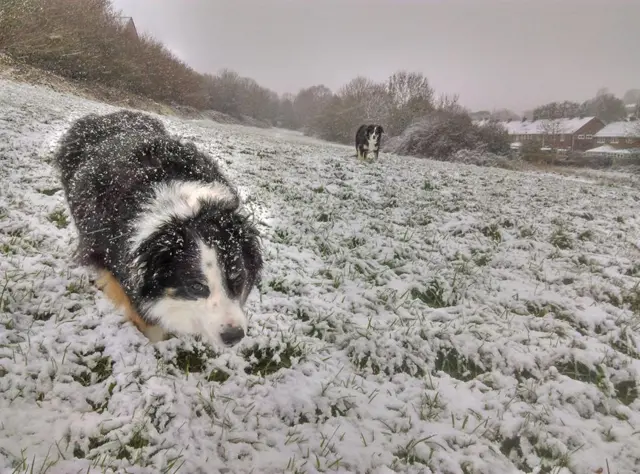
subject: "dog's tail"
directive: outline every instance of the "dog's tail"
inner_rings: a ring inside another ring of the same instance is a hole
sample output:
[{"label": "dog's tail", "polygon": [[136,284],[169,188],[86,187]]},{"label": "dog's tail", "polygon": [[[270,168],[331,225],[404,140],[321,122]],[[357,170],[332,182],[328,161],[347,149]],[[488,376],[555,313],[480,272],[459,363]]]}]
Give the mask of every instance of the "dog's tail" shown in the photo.
[{"label": "dog's tail", "polygon": [[62,181],[65,186],[82,163],[84,153],[89,149],[96,146],[106,138],[118,133],[130,133],[136,131],[152,133],[160,135],[168,135],[163,123],[148,115],[125,110],[101,116],[94,114],[87,115],[75,121],[63,137],[55,154],[54,161],[61,174]]}]

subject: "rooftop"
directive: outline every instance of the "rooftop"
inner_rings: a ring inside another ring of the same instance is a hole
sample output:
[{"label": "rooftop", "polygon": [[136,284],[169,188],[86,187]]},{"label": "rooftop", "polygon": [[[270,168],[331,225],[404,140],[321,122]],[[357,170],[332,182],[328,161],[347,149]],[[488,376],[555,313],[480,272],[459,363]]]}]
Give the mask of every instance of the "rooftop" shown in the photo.
[{"label": "rooftop", "polygon": [[640,154],[640,148],[626,149],[618,149],[610,145],[603,145],[589,150],[584,153],[591,154],[603,154],[626,155],[636,155]]},{"label": "rooftop", "polygon": [[622,121],[618,122],[613,122],[608,124],[594,135],[594,137],[601,138],[628,137],[626,138],[640,138],[640,121]]},{"label": "rooftop", "polygon": [[533,121],[520,121],[500,122],[507,130],[509,134],[516,135],[541,135],[549,132],[552,127],[555,133],[570,134],[575,133],[590,121],[596,117],[590,116],[588,117],[564,118],[551,120],[547,119],[541,119]]}]

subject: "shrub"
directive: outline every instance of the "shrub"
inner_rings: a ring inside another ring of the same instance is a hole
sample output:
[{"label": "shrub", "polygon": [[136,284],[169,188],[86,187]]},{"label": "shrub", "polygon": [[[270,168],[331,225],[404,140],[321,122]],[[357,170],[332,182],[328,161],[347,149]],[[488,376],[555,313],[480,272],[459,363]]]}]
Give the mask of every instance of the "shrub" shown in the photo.
[{"label": "shrub", "polygon": [[387,149],[395,153],[423,157],[429,157],[442,160],[448,159],[461,150],[477,150],[492,153],[506,153],[509,149],[509,142],[506,130],[497,123],[483,126],[474,125],[469,115],[462,111],[439,110],[434,112],[409,126],[397,139],[389,141]]},{"label": "shrub", "polygon": [[280,99],[276,93],[260,86],[251,79],[242,77],[231,71],[223,70],[217,76],[200,74],[180,60],[160,42],[147,35],[136,36],[122,25],[120,15],[112,6],[109,0],[0,0],[0,52],[31,66],[45,70],[74,81],[105,86],[168,104],[191,107],[200,110],[214,110],[231,115],[245,123],[247,116],[252,118],[254,124],[274,124],[280,113]]},{"label": "shrub", "polygon": [[173,102],[200,107],[203,102],[193,93],[200,88],[201,76],[177,58],[159,42],[150,37],[144,36],[137,38],[129,34],[119,21],[118,14],[107,0],[2,0],[0,11],[0,51],[27,64],[49,71],[72,80],[93,83],[97,83],[145,96],[158,101]]}]

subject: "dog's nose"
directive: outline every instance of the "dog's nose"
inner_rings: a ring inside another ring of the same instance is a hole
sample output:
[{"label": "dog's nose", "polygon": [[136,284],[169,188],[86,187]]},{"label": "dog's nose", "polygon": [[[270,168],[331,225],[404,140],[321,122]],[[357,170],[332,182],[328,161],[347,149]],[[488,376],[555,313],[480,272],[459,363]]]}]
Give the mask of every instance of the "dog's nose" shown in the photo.
[{"label": "dog's nose", "polygon": [[221,332],[220,336],[223,343],[228,346],[232,346],[238,343],[245,335],[244,331],[241,327],[235,326],[228,326]]}]

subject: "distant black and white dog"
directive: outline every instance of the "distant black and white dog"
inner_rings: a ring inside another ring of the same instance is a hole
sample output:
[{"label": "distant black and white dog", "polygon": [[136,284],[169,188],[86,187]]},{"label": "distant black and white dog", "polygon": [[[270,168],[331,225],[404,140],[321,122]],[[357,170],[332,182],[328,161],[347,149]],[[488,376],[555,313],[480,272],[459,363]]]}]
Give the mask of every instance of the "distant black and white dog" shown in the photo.
[{"label": "distant black and white dog", "polygon": [[355,143],[358,159],[364,159],[368,158],[369,153],[373,153],[376,159],[378,158],[382,134],[384,133],[383,126],[371,124],[363,124],[358,129],[356,134]]},{"label": "distant black and white dog", "polygon": [[97,284],[116,305],[124,308],[126,316],[153,342],[163,339],[167,333],[201,335],[209,342],[231,346],[243,338],[247,330],[247,320],[243,307],[251,290],[258,280],[263,264],[258,230],[239,212],[240,197],[213,160],[195,147],[170,136],[161,122],[143,113],[123,111],[101,116],[91,114],[76,121],[63,137],[55,158],[68,204],[79,234],[78,253],[82,264],[95,268],[101,273]]}]

